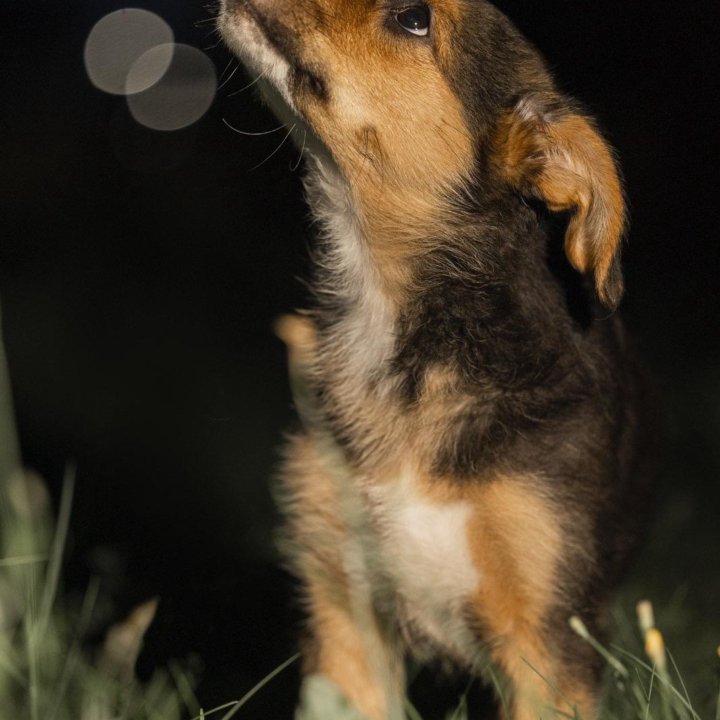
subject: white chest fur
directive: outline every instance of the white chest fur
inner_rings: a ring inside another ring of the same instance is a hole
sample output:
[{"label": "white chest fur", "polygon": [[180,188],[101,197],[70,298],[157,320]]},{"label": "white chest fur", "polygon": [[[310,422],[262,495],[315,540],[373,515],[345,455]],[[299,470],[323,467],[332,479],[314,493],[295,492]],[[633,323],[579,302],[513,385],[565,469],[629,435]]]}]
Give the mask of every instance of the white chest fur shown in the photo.
[{"label": "white chest fur", "polygon": [[[389,578],[401,604],[403,620],[450,654],[472,663],[478,645],[465,617],[468,600],[480,581],[472,556],[468,533],[472,507],[464,502],[435,503],[421,496],[413,472],[407,471],[383,484],[366,486],[371,508],[372,524],[379,534],[379,552],[383,578]],[[362,417],[381,392],[390,389],[390,384],[375,386],[372,393],[367,392],[367,380],[392,357],[395,345],[395,309],[384,293],[365,240],[351,190],[333,164],[316,158],[314,166],[306,181],[307,192],[315,214],[331,243],[323,262],[335,280],[333,285],[321,289],[349,308],[338,331],[342,341],[331,348],[333,371],[342,389],[342,400],[350,418]],[[372,541],[372,554],[377,545]]]},{"label": "white chest fur", "polygon": [[381,536],[381,549],[384,569],[393,582],[403,604],[407,619],[419,630],[437,644],[464,658],[472,652],[475,642],[467,624],[464,612],[470,596],[482,580],[473,562],[468,533],[472,507],[466,502],[434,503],[420,496],[411,473],[406,473],[398,481],[371,488],[369,492],[373,515]]},{"label": "white chest fur", "polygon": [[323,293],[332,295],[350,308],[339,332],[342,338],[342,358],[336,368],[352,379],[366,378],[370,373],[383,365],[391,354],[394,346],[393,311],[380,286],[379,278],[370,257],[350,188],[331,161],[314,158],[311,172],[306,179],[307,194],[315,216],[331,241],[330,248],[323,261],[335,279],[334,285],[321,288]]}]

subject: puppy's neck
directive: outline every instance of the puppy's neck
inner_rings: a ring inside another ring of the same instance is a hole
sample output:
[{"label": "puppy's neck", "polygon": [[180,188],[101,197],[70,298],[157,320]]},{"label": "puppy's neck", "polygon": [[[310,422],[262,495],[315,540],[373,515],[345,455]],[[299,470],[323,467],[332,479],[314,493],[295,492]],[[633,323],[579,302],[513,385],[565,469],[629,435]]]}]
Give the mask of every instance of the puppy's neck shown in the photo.
[{"label": "puppy's neck", "polygon": [[[399,196],[371,208],[331,163],[316,162],[306,181],[309,203],[323,231],[317,256],[318,274],[315,288],[325,322],[341,331],[333,336],[344,346],[343,355],[361,351],[365,370],[378,367],[397,353],[410,324],[437,328],[426,339],[429,344],[447,345],[460,317],[467,330],[467,338],[477,344],[476,350],[468,349],[469,357],[488,345],[487,340],[497,329],[530,316],[548,337],[559,329],[565,332],[564,311],[560,293],[552,281],[545,258],[546,239],[535,213],[516,196],[479,186],[465,197],[444,195],[425,196],[424,207],[434,209],[421,222],[398,206]],[[521,345],[527,338],[517,339]]]},{"label": "puppy's neck", "polygon": [[379,304],[383,304],[386,313],[393,314],[403,302],[410,277],[408,262],[411,254],[408,248],[402,248],[401,239],[391,237],[392,218],[372,208],[371,201],[347,180],[339,169],[330,159],[314,159],[305,182],[308,202],[321,230],[321,257],[317,257],[323,281],[317,290],[330,293],[345,304],[363,307],[371,303],[374,307],[372,313],[377,314]]},{"label": "puppy's neck", "polygon": [[[413,272],[417,259],[452,240],[450,228],[459,218],[453,217],[448,198],[452,193],[442,188],[410,184],[403,186],[377,175],[370,179],[359,172],[349,179],[329,157],[314,156],[309,164],[309,172],[305,181],[308,202],[321,229],[323,256],[319,258],[323,273],[322,280],[331,282],[334,293],[343,293],[353,288],[375,292],[393,312],[411,300]],[[362,302],[362,298],[355,295],[348,301]]]}]

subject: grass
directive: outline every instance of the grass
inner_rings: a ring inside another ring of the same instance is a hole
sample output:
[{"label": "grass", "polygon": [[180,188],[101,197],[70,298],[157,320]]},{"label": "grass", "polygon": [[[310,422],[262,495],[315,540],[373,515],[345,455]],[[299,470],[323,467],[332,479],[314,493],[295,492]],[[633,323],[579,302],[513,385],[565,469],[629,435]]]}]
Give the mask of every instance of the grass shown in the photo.
[{"label": "grass", "polygon": [[[193,681],[177,664],[156,674],[148,683],[140,683],[132,672],[144,632],[157,608],[153,600],[136,609],[127,620],[111,628],[103,645],[92,653],[83,648],[83,635],[89,623],[98,589],[96,584],[90,585],[81,608],[70,613],[61,598],[60,571],[65,537],[69,525],[74,473],[68,471],[57,523],[50,522],[48,497],[39,478],[23,473],[11,476],[2,497],[2,526],[0,562],[0,718],[27,718],[31,720],[171,720],[213,718],[228,720],[241,714],[242,707],[297,658],[289,658],[241,698],[203,712],[193,692]],[[715,703],[714,714],[702,715],[693,702],[675,662],[656,624],[649,604],[643,604],[640,613],[640,633],[625,618],[618,621],[623,645],[600,646],[588,633],[581,621],[573,617],[572,626],[605,659],[608,673],[602,720],[720,720],[720,700],[714,687]],[[324,678],[316,676],[306,679],[296,720],[363,720]],[[468,720],[467,703],[463,697],[447,716],[449,720]],[[567,710],[558,709],[549,717],[582,719]],[[423,720],[408,701],[406,711],[407,720]],[[634,648],[644,638],[645,654]]]},{"label": "grass", "polygon": [[214,718],[230,720],[277,675],[297,660],[297,656],[288,659],[265,677],[241,698],[204,711],[195,696],[193,678],[177,662],[156,673],[149,682],[142,683],[135,677],[134,666],[141,648],[143,636],[157,611],[157,601],[151,600],[134,609],[128,618],[110,628],[100,648],[88,649],[83,642],[99,590],[97,583],[91,583],[80,608],[73,613],[62,600],[60,570],[70,517],[74,474],[71,468],[67,473],[57,522],[53,524],[49,511],[49,499],[41,480],[30,473],[16,472],[5,480],[0,497],[2,516],[0,535],[0,720],[26,718],[30,720],[170,720]]},{"label": "grass", "polygon": [[[660,630],[656,627],[652,605],[646,600],[637,605],[639,635],[644,641],[644,657],[638,652],[633,652],[618,644],[613,644],[606,648],[589,635],[579,619],[571,618],[572,628],[598,651],[606,661],[608,674],[602,713],[602,720],[694,720],[703,720],[693,703],[682,676]],[[720,698],[716,698],[715,717],[720,713]],[[618,631],[627,635],[630,628],[621,625]]]},{"label": "grass", "polygon": [[182,693],[169,672],[158,673],[145,685],[134,678],[133,669],[143,635],[154,615],[156,604],[153,600],[137,608],[128,619],[110,629],[103,645],[92,652],[83,646],[98,591],[97,583],[91,584],[77,613],[69,611],[62,601],[60,579],[63,550],[69,522],[74,473],[68,471],[57,523],[53,526],[50,517],[48,495],[38,477],[18,471],[5,479],[2,496],[2,532],[0,546],[0,718],[27,718],[31,720],[180,720],[189,708],[187,693]]},{"label": "grass", "polygon": [[90,584],[81,607],[73,613],[63,603],[60,578],[63,556],[70,519],[74,482],[73,468],[67,470],[57,521],[53,521],[49,497],[42,480],[22,469],[13,412],[10,385],[3,347],[0,341],[0,719],[55,720],[178,720],[199,708],[193,696],[191,679],[180,670],[159,672],[147,683],[139,683],[134,676],[134,665],[141,646],[143,635],[153,618],[158,603],[151,601],[139,607],[123,622],[110,629],[102,647],[89,651],[84,645],[84,636],[89,625],[98,592],[97,582]]},{"label": "grass", "polygon": [[[91,583],[80,608],[69,609],[63,598],[61,579],[62,560],[71,516],[74,476],[72,466],[67,471],[57,521],[53,521],[49,498],[41,479],[21,469],[6,366],[0,342],[0,720],[201,720],[208,718],[227,720],[242,714],[241,709],[277,675],[298,659],[294,656],[280,665],[241,698],[210,710],[203,710],[195,696],[193,678],[175,662],[143,684],[136,678],[134,668],[145,633],[158,607],[153,599],[135,609],[127,619],[111,628],[100,648],[88,648],[84,641],[98,593],[98,583]],[[655,621],[653,609],[647,602],[638,607],[639,630],[621,611],[616,614],[617,644],[602,647],[588,632],[578,617],[571,620],[572,628],[604,658],[607,666],[607,680],[601,720],[720,720],[719,659],[715,657],[714,686],[699,690],[706,698],[699,710]],[[316,675],[304,679],[296,720],[363,720],[328,681]],[[469,720],[466,698],[462,696],[446,720]],[[581,720],[575,712],[559,709],[542,716]],[[404,713],[407,720],[423,720],[417,710],[407,700]],[[290,699],[287,717],[292,715]]]}]

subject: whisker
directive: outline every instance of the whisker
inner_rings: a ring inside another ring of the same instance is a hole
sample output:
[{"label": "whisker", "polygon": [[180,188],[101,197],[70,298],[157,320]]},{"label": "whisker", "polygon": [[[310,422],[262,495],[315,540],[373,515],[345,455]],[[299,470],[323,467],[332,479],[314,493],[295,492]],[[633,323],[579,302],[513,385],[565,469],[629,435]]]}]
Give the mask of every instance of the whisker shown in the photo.
[{"label": "whisker", "polygon": [[[219,91],[229,83],[235,75],[240,68],[240,64],[237,64],[236,66],[225,80],[221,82],[218,86],[217,90]],[[223,74],[224,75],[227,70],[227,67]]]},{"label": "whisker", "polygon": [[250,173],[257,169],[271,159],[283,146],[295,128],[297,124],[293,124],[293,125],[283,139],[276,149],[261,162],[252,168],[251,167]]},{"label": "whisker", "polygon": [[304,152],[307,135],[307,129],[305,129],[304,134],[303,141],[299,157],[295,165],[290,168],[290,172],[295,172],[298,168],[302,160]]},{"label": "whisker", "polygon": [[240,89],[228,94],[228,98],[243,92],[251,87],[257,83],[261,79],[264,77],[267,71],[263,70],[254,80]]},{"label": "whisker", "polygon": [[208,38],[212,35],[217,34],[218,36],[218,41],[212,45],[202,48],[206,51],[209,51],[215,49],[223,43],[223,38],[219,34],[218,30],[214,30],[208,34]]},{"label": "whisker", "polygon": [[283,124],[273,129],[265,131],[259,132],[250,132],[241,130],[235,127],[228,122],[226,118],[222,118],[222,122],[229,128],[233,131],[239,134],[246,136],[262,136],[271,134],[276,132],[287,127],[287,125]]},{"label": "whisker", "polygon": [[220,75],[219,74],[218,82],[223,82],[223,79],[231,66],[233,64],[234,60],[232,57],[228,62]]}]

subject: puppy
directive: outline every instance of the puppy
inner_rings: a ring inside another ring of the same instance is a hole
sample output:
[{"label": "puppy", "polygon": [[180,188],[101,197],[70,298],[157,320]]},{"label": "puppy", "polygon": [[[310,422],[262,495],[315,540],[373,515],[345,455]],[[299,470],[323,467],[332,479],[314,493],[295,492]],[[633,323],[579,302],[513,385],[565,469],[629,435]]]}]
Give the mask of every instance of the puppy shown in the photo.
[{"label": "puppy", "polygon": [[[306,672],[323,674],[370,720],[403,717],[403,656],[408,651],[423,659],[439,658],[480,676],[491,666],[506,684],[504,717],[532,720],[576,713],[586,720],[597,718],[601,666],[591,650],[567,625],[574,614],[602,638],[609,593],[632,547],[645,488],[652,474],[652,441],[633,355],[614,311],[624,292],[619,257],[625,219],[623,195],[614,157],[591,119],[557,89],[539,55],[498,10],[483,0],[222,0],[219,27],[232,50],[258,75],[266,99],[307,150],[307,197],[322,231],[316,251],[315,305],[302,319],[285,321],[279,329],[289,342],[306,429],[289,443],[283,475],[290,556],[305,589],[309,636],[304,652]],[[555,234],[547,210],[567,215],[563,241],[566,270],[554,260]]]}]

